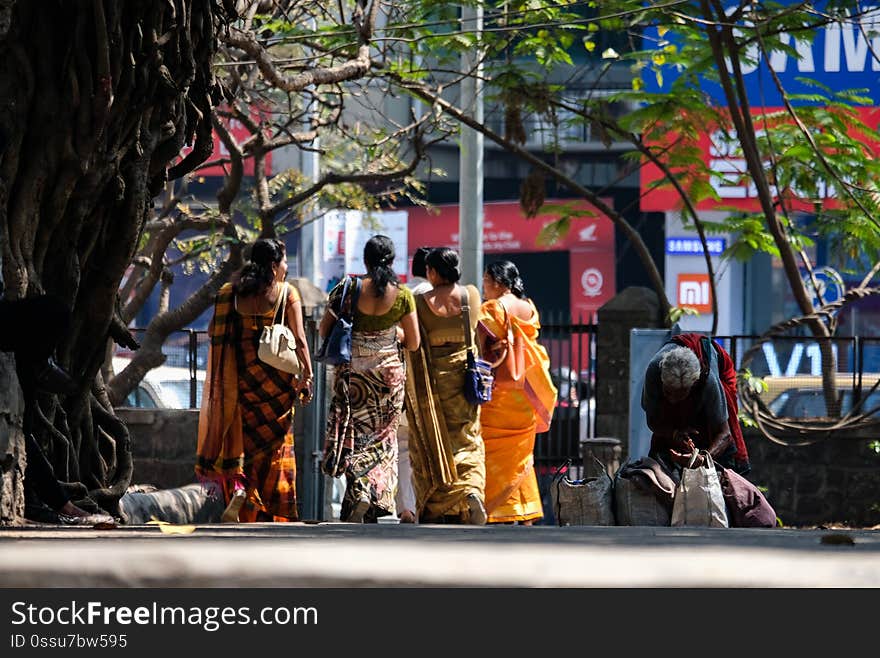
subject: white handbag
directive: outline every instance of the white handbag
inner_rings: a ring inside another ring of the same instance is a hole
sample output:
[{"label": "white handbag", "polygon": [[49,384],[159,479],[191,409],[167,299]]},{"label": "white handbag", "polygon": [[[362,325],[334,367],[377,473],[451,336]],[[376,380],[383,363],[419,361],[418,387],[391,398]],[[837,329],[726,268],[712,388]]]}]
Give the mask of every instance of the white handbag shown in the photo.
[{"label": "white handbag", "polygon": [[[707,451],[694,451],[689,467],[683,469],[680,481],[674,495],[671,526],[729,527],[728,519],[719,476],[711,456]],[[699,468],[692,468],[698,454],[704,455],[704,464]]]},{"label": "white handbag", "polygon": [[265,326],[259,341],[257,355],[260,360],[282,371],[298,375],[302,374],[302,366],[295,352],[296,341],[292,331],[284,322],[284,318],[287,295],[287,283],[285,282],[279,295],[273,315],[273,321],[277,316],[279,304],[281,307],[281,316],[280,323]]}]

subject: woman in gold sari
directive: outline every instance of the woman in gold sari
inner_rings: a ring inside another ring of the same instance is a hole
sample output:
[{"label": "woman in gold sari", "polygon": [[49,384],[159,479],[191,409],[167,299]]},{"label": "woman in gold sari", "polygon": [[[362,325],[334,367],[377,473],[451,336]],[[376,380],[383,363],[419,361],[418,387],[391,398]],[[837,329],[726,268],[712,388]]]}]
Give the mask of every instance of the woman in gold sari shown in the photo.
[{"label": "woman in gold sari", "polygon": [[540,324],[538,313],[532,301],[525,296],[523,282],[515,265],[508,261],[498,261],[487,266],[483,278],[483,292],[486,300],[481,307],[480,334],[486,359],[497,363],[492,400],[481,407],[481,425],[486,454],[486,506],[489,523],[519,522],[527,526],[544,516],[533,461],[533,455],[536,433],[547,431],[556,401],[556,390],[549,375],[549,359],[545,348],[538,343]]},{"label": "woman in gold sari", "polygon": [[[294,401],[308,402],[312,395],[312,366],[305,339],[300,296],[295,287],[285,283],[287,261],[284,243],[275,239],[262,239],[254,242],[249,260],[232,282],[222,286],[216,297],[213,316],[209,328],[210,341],[205,385],[199,419],[196,473],[200,481],[210,484],[213,491],[223,495],[227,506],[222,518],[223,522],[293,521],[298,518],[296,499],[296,467],[292,426]],[[302,376],[295,376],[265,363],[257,357],[259,339],[264,327],[276,322],[284,305],[284,319],[296,338],[295,352],[302,366]]]},{"label": "woman in gold sari", "polygon": [[[428,253],[426,260],[427,278],[433,289],[415,297],[421,335],[421,347],[408,355],[406,402],[409,430],[409,448],[419,523],[465,523],[481,525],[486,522],[484,502],[485,471],[483,442],[480,434],[479,407],[468,402],[463,393],[468,349],[474,349],[474,335],[480,302],[479,291],[473,286],[460,286],[459,258],[456,252],[447,248],[437,248]],[[464,304],[469,308],[465,321]]]}]

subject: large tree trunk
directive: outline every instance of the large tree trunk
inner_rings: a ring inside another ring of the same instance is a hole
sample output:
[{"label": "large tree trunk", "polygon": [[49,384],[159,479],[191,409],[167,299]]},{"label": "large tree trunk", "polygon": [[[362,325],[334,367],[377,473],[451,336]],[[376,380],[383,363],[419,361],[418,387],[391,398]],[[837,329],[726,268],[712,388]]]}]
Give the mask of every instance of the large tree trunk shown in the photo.
[{"label": "large tree trunk", "polygon": [[23,515],[24,503],[23,478],[25,467],[25,446],[22,428],[22,417],[24,406],[21,392],[16,375],[14,359],[9,355],[0,353],[0,425],[0,526],[13,524]]},{"label": "large tree trunk", "polygon": [[[0,242],[8,295],[14,299],[48,292],[66,301],[72,310],[72,327],[58,348],[58,359],[81,385],[79,394],[65,398],[41,395],[38,400],[27,400],[27,413],[39,442],[44,446],[60,480],[71,483],[75,500],[113,512],[131,477],[131,455],[128,431],[113,413],[99,374],[120,282],[136,248],[149,205],[166,180],[169,163],[186,143],[196,142],[194,152],[207,157],[201,141],[210,118],[215,31],[226,14],[217,0],[70,1],[14,2],[8,27],[0,20],[0,98],[5,99],[0,112]],[[174,172],[179,175],[199,163],[192,157]]]}]

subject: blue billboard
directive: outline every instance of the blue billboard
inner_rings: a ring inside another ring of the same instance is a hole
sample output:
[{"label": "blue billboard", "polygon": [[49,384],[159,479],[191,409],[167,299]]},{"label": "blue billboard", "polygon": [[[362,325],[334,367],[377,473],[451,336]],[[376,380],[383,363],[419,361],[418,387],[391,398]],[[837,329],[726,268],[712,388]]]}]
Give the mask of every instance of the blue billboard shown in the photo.
[{"label": "blue billboard", "polygon": [[[787,94],[817,94],[817,88],[798,79],[807,78],[818,82],[834,92],[849,90],[862,90],[861,95],[870,97],[876,105],[880,98],[880,6],[863,6],[850,10],[851,20],[843,24],[821,24],[821,16],[817,13],[804,13],[808,25],[820,25],[809,30],[812,39],[808,40],[805,32],[781,35],[781,41],[797,52],[772,52],[768,58],[761,53],[757,44],[748,49],[741,63],[743,69],[749,103],[756,107],[777,107],[783,104],[770,70],[774,70]],[[666,91],[678,74],[675,68],[667,65],[663,67],[660,81],[651,69],[644,72],[645,90],[655,92]],[[643,35],[645,49],[653,49],[664,42],[677,43],[671,30],[661,39],[656,28],[651,26]],[[720,84],[703,79],[702,89],[719,104],[727,104]],[[813,6],[820,12],[828,2],[816,2]],[[807,104],[809,101],[799,100],[793,104]],[[737,3],[730,5],[730,10],[741,6]],[[825,104],[816,99],[815,104]]]}]

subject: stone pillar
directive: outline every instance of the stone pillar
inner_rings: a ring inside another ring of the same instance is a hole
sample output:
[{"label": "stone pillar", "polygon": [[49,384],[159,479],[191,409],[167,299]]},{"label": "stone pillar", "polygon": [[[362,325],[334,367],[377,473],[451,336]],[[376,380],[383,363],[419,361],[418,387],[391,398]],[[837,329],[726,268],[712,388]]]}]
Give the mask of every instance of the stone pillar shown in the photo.
[{"label": "stone pillar", "polygon": [[621,440],[611,437],[584,438],[580,443],[580,451],[583,462],[584,476],[587,477],[599,475],[603,469],[612,479],[620,466],[622,451]]},{"label": "stone pillar", "polygon": [[596,435],[621,438],[629,436],[629,377],[630,330],[634,328],[662,328],[659,298],[653,290],[643,287],[628,287],[598,309],[597,357],[596,374]]},{"label": "stone pillar", "polygon": [[26,463],[23,429],[24,399],[17,377],[14,358],[12,354],[0,352],[0,525],[12,525],[21,523],[24,517],[24,474]]}]

